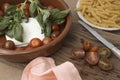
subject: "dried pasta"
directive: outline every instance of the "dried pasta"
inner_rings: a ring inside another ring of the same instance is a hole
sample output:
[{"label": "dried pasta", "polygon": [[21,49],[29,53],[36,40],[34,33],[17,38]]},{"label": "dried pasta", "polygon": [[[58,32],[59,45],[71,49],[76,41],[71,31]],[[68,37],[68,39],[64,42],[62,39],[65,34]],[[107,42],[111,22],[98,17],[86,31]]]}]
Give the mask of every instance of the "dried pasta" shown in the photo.
[{"label": "dried pasta", "polygon": [[80,5],[77,9],[77,11],[80,11],[85,18],[90,22],[95,25],[108,28],[116,28],[120,27],[120,0],[78,0],[80,1]]}]

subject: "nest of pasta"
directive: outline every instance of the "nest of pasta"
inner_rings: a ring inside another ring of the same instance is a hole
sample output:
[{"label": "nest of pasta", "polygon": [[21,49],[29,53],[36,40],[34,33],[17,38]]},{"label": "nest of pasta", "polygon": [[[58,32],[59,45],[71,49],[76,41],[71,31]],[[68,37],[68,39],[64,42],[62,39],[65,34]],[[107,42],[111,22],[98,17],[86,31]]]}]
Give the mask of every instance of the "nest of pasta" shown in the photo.
[{"label": "nest of pasta", "polygon": [[120,0],[79,0],[80,5],[77,9],[77,11],[80,11],[81,13],[87,20],[88,21],[97,26],[100,26],[106,28],[120,28]]}]

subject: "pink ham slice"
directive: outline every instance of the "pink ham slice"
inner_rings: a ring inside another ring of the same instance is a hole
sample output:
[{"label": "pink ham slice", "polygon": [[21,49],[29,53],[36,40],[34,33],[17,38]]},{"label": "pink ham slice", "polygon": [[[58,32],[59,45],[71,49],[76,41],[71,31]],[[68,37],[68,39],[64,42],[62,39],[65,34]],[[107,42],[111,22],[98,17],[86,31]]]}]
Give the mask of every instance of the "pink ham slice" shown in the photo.
[{"label": "pink ham slice", "polygon": [[[35,75],[37,74],[41,75],[49,69],[55,66],[55,63],[53,59],[51,58],[50,58],[41,57],[37,58],[30,62],[25,68],[23,72],[21,80],[40,80],[38,79],[34,79],[39,75]],[[33,73],[31,76],[31,71]]]},{"label": "pink ham slice", "polygon": [[53,59],[51,58],[46,58],[42,57],[42,58],[40,57],[36,59],[29,63],[26,67],[23,72],[22,79],[20,80],[82,80],[79,74],[79,73],[75,67],[71,62],[66,62],[60,65],[56,66],[55,67],[55,63]]}]

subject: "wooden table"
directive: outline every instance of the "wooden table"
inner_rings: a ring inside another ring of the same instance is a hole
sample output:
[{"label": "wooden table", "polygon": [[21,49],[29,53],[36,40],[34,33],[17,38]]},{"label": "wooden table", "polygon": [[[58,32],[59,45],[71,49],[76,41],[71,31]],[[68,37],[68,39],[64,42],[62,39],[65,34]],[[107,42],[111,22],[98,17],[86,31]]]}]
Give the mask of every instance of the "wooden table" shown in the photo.
[{"label": "wooden table", "polygon": [[[67,37],[66,38],[64,43],[60,50],[50,57],[53,57],[55,60],[57,65],[58,65],[66,61],[70,61],[75,64],[75,65],[79,71],[81,76],[83,80],[120,80],[120,61],[116,56],[112,55],[111,60],[113,62],[114,68],[113,70],[108,72],[102,71],[96,66],[90,67],[88,65],[84,60],[79,59],[75,60],[69,58],[71,58],[71,49],[77,47],[82,47],[82,44],[80,43],[80,39],[84,39],[92,42],[92,44],[97,45],[100,47],[101,47],[105,46],[101,43],[86,30],[81,26],[77,23],[78,17],[74,9],[75,9],[75,7],[77,0],[63,0],[70,6],[72,13],[73,19],[71,29]],[[23,70],[25,66],[25,64],[13,63],[6,61],[2,59],[0,59],[0,80],[20,80],[22,73]],[[109,41],[111,42],[120,49],[120,31],[109,32],[103,31],[96,29],[94,29]]]}]

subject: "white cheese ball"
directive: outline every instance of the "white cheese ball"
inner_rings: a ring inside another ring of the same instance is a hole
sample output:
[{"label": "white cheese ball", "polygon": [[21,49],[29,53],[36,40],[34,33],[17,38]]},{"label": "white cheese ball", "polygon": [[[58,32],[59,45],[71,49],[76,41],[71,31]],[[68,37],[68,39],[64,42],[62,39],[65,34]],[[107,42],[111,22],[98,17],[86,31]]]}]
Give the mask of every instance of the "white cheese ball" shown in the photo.
[{"label": "white cheese ball", "polygon": [[16,45],[20,45],[25,43],[29,43],[31,39],[36,38],[40,38],[38,39],[43,40],[45,38],[44,34],[41,34],[41,27],[38,22],[35,18],[29,18],[29,22],[26,23],[24,20],[21,24],[23,28],[24,32],[23,37],[23,42],[18,41],[13,38],[10,38],[10,37],[6,35],[6,39],[8,40],[12,40],[15,44]]}]

